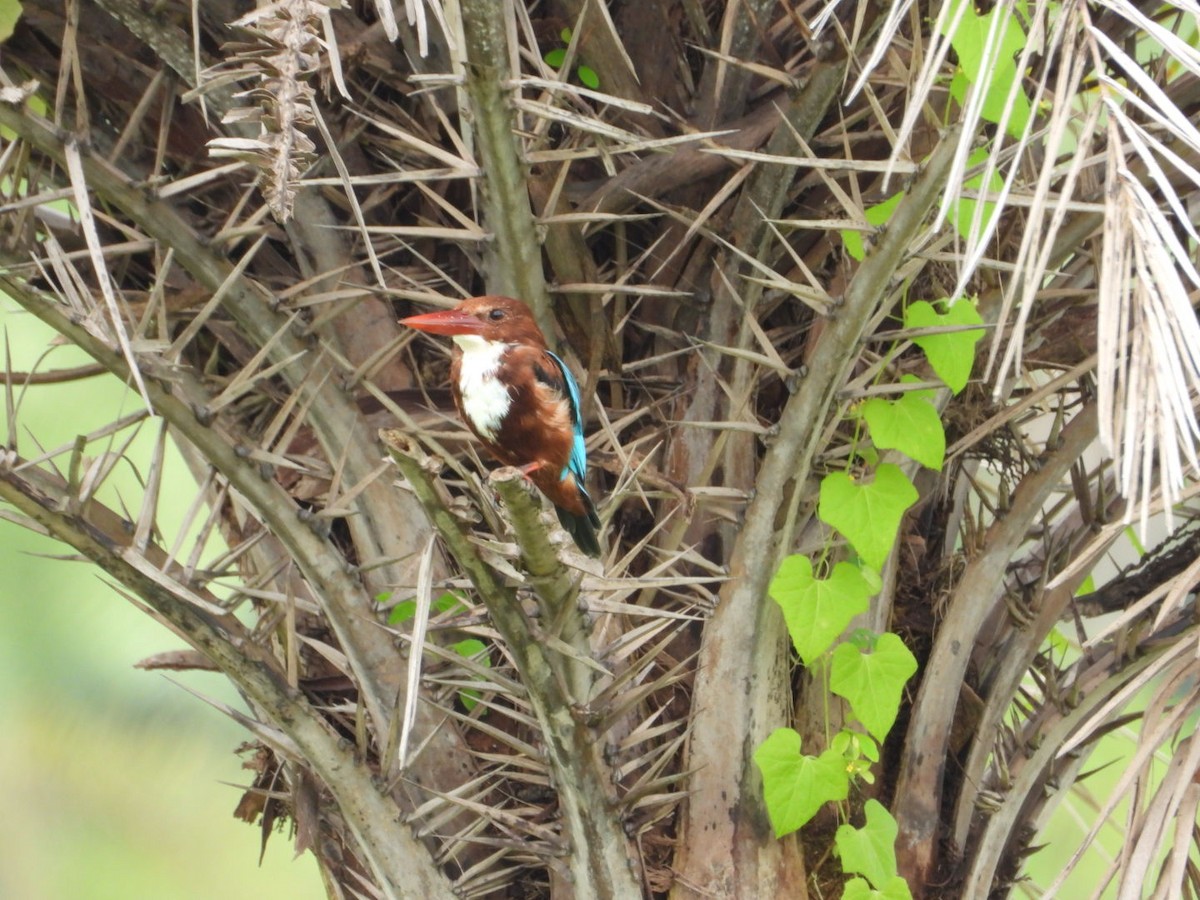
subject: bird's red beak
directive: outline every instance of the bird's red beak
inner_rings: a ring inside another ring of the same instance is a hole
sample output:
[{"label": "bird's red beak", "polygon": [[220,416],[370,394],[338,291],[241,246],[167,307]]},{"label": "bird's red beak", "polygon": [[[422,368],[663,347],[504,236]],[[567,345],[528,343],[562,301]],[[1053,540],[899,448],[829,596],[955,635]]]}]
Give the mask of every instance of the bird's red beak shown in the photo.
[{"label": "bird's red beak", "polygon": [[430,333],[442,335],[481,335],[484,329],[484,323],[474,316],[456,309],[416,315],[399,320],[399,324]]}]

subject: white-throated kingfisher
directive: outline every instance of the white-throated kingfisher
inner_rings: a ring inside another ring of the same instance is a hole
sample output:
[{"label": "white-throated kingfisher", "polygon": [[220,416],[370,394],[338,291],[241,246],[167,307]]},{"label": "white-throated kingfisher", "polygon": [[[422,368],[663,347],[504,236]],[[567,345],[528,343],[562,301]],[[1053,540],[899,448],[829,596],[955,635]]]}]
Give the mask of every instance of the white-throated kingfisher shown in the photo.
[{"label": "white-throated kingfisher", "polygon": [[581,550],[592,557],[601,555],[597,534],[600,522],[585,485],[587,466],[579,389],[565,363],[551,351],[529,308],[520,300],[497,296],[470,297],[452,309],[408,317],[399,323],[429,333],[451,336],[454,342],[450,373],[452,394],[459,414],[490,454],[503,464],[520,468],[554,505],[560,522]]}]

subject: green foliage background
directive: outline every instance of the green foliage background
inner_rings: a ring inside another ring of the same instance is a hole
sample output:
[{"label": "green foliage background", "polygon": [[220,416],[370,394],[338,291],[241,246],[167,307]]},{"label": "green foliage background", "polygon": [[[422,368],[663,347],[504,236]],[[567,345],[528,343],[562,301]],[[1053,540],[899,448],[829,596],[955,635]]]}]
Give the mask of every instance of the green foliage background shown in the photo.
[{"label": "green foliage background", "polygon": [[[0,897],[28,900],[100,900],[104,898],[293,898],[303,900],[325,896],[312,855],[293,861],[288,835],[273,834],[260,870],[251,827],[231,816],[241,794],[225,784],[246,784],[248,777],[230,751],[245,739],[245,731],[162,675],[132,668],[144,656],[184,645],[110,589],[92,564],[67,565],[37,554],[62,555],[63,546],[0,520],[0,807]],[[108,377],[30,389],[23,405],[23,422],[42,439],[60,443],[112,419],[116,407],[137,400]],[[0,317],[15,369],[28,370],[50,342],[51,333],[33,318],[16,313],[5,300]],[[177,673],[170,677],[201,693],[241,706],[223,677],[201,673]],[[53,350],[52,366],[80,365],[89,360],[72,347]],[[192,478],[178,457],[168,461],[168,477]],[[139,436],[141,457],[149,457],[153,431]],[[115,482],[129,484],[132,499],[133,475],[127,468]],[[17,436],[26,451],[35,449],[30,435]]]}]

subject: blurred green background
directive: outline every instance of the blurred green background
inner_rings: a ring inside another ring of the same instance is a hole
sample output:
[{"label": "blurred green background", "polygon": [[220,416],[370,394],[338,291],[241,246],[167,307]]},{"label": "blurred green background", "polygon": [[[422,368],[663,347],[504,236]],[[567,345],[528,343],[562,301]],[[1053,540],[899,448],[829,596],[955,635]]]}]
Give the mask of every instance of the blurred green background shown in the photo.
[{"label": "blurred green background", "polygon": [[[242,786],[250,780],[233,751],[245,738],[244,730],[160,673],[135,670],[133,664],[151,654],[184,645],[112,590],[99,570],[89,564],[44,558],[69,552],[68,548],[0,520],[0,810],[0,898],[7,900],[98,900],[102,898],[293,898],[299,900],[325,897],[312,855],[295,859],[288,834],[273,834],[260,869],[258,829],[232,817]],[[36,455],[38,442],[50,449],[137,407],[137,399],[110,377],[31,389],[21,404],[16,437],[23,456]],[[0,323],[15,370],[29,370],[52,342],[50,331],[0,296]],[[172,457],[165,484],[182,486],[165,518],[171,536],[195,490],[182,460]],[[171,678],[201,693],[244,708],[221,676],[209,673],[172,673]],[[141,495],[132,468],[122,465],[102,499],[113,504],[120,494],[134,509]],[[89,361],[73,347],[55,348],[41,368],[79,365]],[[133,456],[148,460],[158,428],[143,425]],[[0,429],[7,440],[9,424],[0,417]]]}]

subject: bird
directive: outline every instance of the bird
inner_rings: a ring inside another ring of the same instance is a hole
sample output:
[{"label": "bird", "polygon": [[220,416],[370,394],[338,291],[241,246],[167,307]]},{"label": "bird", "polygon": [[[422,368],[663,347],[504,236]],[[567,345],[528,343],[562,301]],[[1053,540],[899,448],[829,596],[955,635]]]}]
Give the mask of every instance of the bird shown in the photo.
[{"label": "bird", "polygon": [[553,504],[560,522],[582,552],[594,558],[601,554],[598,532],[601,524],[594,504],[586,488],[587,461],[579,387],[565,363],[550,348],[529,307],[518,298],[490,295],[469,298],[450,309],[401,318],[400,324],[431,334],[451,336],[454,342],[450,371],[451,391],[459,415],[492,456],[504,465],[518,467]]}]

